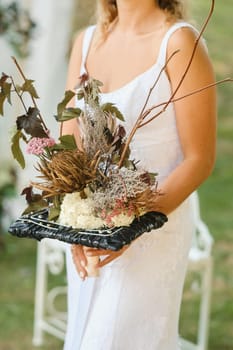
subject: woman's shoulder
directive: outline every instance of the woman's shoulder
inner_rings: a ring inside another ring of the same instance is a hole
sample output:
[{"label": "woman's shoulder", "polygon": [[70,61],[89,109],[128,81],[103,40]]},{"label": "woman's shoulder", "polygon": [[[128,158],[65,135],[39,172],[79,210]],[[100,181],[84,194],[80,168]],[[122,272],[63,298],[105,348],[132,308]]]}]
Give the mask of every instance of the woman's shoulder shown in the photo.
[{"label": "woman's shoulder", "polygon": [[86,27],[85,29],[83,29],[79,31],[75,34],[73,39],[72,42],[72,48],[73,50],[77,50],[79,51],[82,46],[84,37],[86,31]]},{"label": "woman's shoulder", "polygon": [[74,37],[72,46],[72,50],[79,53],[82,53],[84,44],[85,44],[85,41],[89,41],[88,37],[90,37],[91,38],[93,33],[96,26],[95,25],[91,25],[91,26],[86,27],[77,32]]},{"label": "woman's shoulder", "polygon": [[[172,52],[173,52],[177,50],[183,50],[181,51],[192,49],[199,35],[199,31],[192,25],[189,23],[184,22],[180,23],[178,22],[171,27],[171,29],[174,28],[168,42],[168,54],[170,50]],[[200,37],[199,44],[199,49],[201,49],[206,50],[206,46],[205,42],[202,37],[201,39]]]},{"label": "woman's shoulder", "polygon": [[[177,28],[172,34],[169,39],[167,47],[167,60],[170,56],[172,58],[169,62],[167,66],[168,75],[171,81],[176,84],[180,82],[180,78],[184,73],[186,68],[189,67],[186,76],[185,83],[181,84],[184,86],[190,84],[190,87],[197,77],[200,82],[201,79],[212,82],[214,77],[212,64],[210,59],[208,53],[207,47],[204,40],[197,29],[191,25],[187,23],[187,25],[179,26]],[[172,56],[176,51],[176,53],[173,57]],[[203,87],[205,84],[203,81]]]}]

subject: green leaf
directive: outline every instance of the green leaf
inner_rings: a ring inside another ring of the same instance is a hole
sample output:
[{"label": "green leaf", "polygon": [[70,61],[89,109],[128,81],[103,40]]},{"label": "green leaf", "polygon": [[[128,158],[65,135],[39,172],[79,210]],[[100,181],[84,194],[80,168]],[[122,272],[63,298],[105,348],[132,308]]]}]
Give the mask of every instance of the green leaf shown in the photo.
[{"label": "green leaf", "polygon": [[89,83],[92,89],[95,90],[97,91],[95,92],[100,92],[100,89],[99,89],[102,85],[103,87],[103,83],[100,81],[96,79],[90,78],[88,83]]},{"label": "green leaf", "polygon": [[48,135],[44,129],[41,119],[38,117],[39,113],[38,109],[34,107],[29,107],[29,108],[26,114],[18,117],[17,118],[16,123],[18,131],[19,130],[23,129],[25,132],[33,137],[46,138],[48,137]]},{"label": "green leaf", "polygon": [[57,106],[57,117],[59,121],[62,116],[63,111],[65,110],[66,106],[71,100],[75,95],[75,93],[73,91],[69,90],[65,92],[65,95],[63,99]]},{"label": "green leaf", "polygon": [[101,91],[100,92],[100,87],[103,86],[103,83],[100,81],[99,80],[90,78],[88,82],[88,86],[87,90],[91,92],[92,98],[97,104],[99,101],[99,95]]},{"label": "green leaf", "polygon": [[104,112],[109,113],[115,115],[115,117],[122,121],[124,121],[124,117],[120,111],[118,109],[113,103],[106,103],[102,105],[101,108],[103,111]]},{"label": "green leaf", "polygon": [[2,115],[3,117],[4,113],[3,106],[6,98],[5,94],[1,93],[0,94],[0,115]]},{"label": "green leaf", "polygon": [[72,135],[64,135],[59,138],[61,144],[64,148],[65,149],[76,149],[77,147],[76,140],[75,142],[75,137]]},{"label": "green leaf", "polygon": [[78,91],[76,95],[78,100],[80,100],[84,98],[84,92],[85,91],[82,90]]},{"label": "green leaf", "polygon": [[[1,89],[0,94],[0,115],[4,116],[4,110],[3,108],[6,98],[11,105],[11,88],[12,84],[5,81],[6,80],[5,76],[4,75],[1,79],[1,83],[0,85]],[[3,79],[5,78],[5,80]]]},{"label": "green leaf", "polygon": [[59,122],[61,122],[76,118],[77,118],[81,115],[83,111],[81,109],[77,108],[72,108],[72,107],[70,108],[65,108],[61,114],[57,116],[55,116],[55,119]]},{"label": "green leaf", "polygon": [[47,200],[43,198],[42,194],[36,193],[33,191],[33,187],[31,186],[27,186],[29,187],[24,188],[22,192],[21,191],[21,195],[25,195],[25,198],[28,204],[28,206],[25,210],[23,214],[26,214],[34,211],[39,210],[43,208],[48,207],[48,202]]},{"label": "green leaf", "polygon": [[14,135],[12,138],[11,143],[11,149],[13,156],[18,162],[22,168],[25,168],[25,160],[22,152],[20,146],[20,142],[19,144],[20,139],[24,139],[24,137],[21,131],[19,129]]},{"label": "green leaf", "polygon": [[59,217],[60,213],[60,208],[55,207],[51,207],[49,210],[49,214],[48,219],[49,221],[53,221],[57,219]]},{"label": "green leaf", "polygon": [[77,149],[77,145],[75,139],[73,135],[64,135],[59,138],[60,143],[56,144],[52,147],[50,147],[51,152],[52,151],[61,150],[70,150]]},{"label": "green leaf", "polygon": [[22,214],[23,215],[29,214],[29,213],[40,210],[40,209],[48,207],[48,202],[46,200],[42,199],[36,202],[31,202],[28,206],[24,211]]},{"label": "green leaf", "polygon": [[37,99],[39,98],[39,97],[36,91],[34,86],[33,85],[34,80],[26,79],[26,80],[22,86],[21,87],[21,91],[26,92],[27,92],[33,97]]},{"label": "green leaf", "polygon": [[11,90],[12,84],[10,83],[4,82],[3,85],[2,90],[5,95],[7,98],[9,104],[11,104]]}]

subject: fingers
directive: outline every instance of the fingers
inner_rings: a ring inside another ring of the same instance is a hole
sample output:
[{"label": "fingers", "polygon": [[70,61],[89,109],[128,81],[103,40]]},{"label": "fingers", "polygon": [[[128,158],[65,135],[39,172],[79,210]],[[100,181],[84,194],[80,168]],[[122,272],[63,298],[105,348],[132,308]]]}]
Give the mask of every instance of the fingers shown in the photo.
[{"label": "fingers", "polygon": [[85,249],[86,255],[89,256],[100,256],[107,255],[113,253],[113,251],[111,250],[101,249],[93,248],[89,248],[89,247]]},{"label": "fingers", "polygon": [[87,264],[87,257],[102,256],[107,256],[99,262],[97,266],[99,268],[101,268],[122,255],[125,250],[130,246],[125,246],[120,250],[116,251],[101,249],[86,247],[80,245],[74,244],[71,246],[71,250],[74,263],[77,271],[81,279],[84,280],[88,275],[87,268],[86,270]]},{"label": "fingers", "polygon": [[98,267],[102,267],[114,260],[119,257],[122,253],[117,253],[119,254],[113,253],[109,255],[104,259],[102,260],[98,263]]},{"label": "fingers", "polygon": [[81,279],[84,280],[87,276],[87,272],[85,267],[87,264],[87,260],[82,246],[81,245],[73,244],[71,247],[71,249],[73,260],[74,263],[77,271]]},{"label": "fingers", "polygon": [[128,247],[127,245],[120,250],[116,251],[100,249],[92,248],[87,248],[86,251],[86,255],[89,256],[105,256],[107,257],[103,259],[98,263],[98,267],[102,267],[114,260],[123,254],[123,253]]}]

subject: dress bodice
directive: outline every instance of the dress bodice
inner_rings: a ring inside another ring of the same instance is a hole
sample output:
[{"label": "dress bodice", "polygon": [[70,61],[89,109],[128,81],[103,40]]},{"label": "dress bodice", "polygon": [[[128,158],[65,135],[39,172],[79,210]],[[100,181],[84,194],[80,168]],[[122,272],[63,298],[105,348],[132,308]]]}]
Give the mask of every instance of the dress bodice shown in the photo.
[{"label": "dress bodice", "polygon": [[[163,68],[166,62],[167,45],[170,37],[176,30],[182,27],[193,27],[189,24],[185,22],[176,22],[166,33],[162,41],[157,60],[151,67],[120,88],[108,93],[101,93],[101,103],[111,102],[115,104],[125,117],[124,126],[128,134],[130,132],[145,103],[151,88],[159,76],[158,81],[151,95],[146,108],[147,109],[168,101],[171,95],[171,86],[167,75]],[[163,181],[169,174],[183,159],[183,154],[179,139],[176,123],[176,116],[173,103],[171,103],[166,110],[158,117],[148,124],[138,129],[130,145],[131,153],[131,158],[140,161],[140,165],[149,171],[158,173],[158,182]],[[84,36],[81,67],[80,74],[87,73],[86,66],[86,60],[88,53],[95,26],[91,26],[86,31]],[[146,120],[147,120],[161,110],[163,107],[158,107],[150,113]],[[81,103],[77,100],[77,104]]]}]

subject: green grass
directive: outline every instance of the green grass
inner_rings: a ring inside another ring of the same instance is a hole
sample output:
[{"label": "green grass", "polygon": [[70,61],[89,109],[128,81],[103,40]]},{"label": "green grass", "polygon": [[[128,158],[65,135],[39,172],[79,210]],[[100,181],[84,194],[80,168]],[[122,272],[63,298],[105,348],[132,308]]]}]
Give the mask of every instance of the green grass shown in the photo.
[{"label": "green grass", "polygon": [[[213,250],[214,262],[214,273],[211,312],[209,344],[209,350],[233,350],[233,260],[232,256],[233,246],[233,132],[233,121],[232,117],[233,105],[233,85],[228,83],[218,87],[218,141],[216,165],[212,175],[199,190],[202,216],[209,227],[215,241]],[[233,5],[231,0],[216,1],[215,12],[207,29],[205,35],[209,49],[210,56],[212,57],[217,79],[222,79],[226,77],[233,77],[233,51],[232,38],[233,34],[232,23],[232,17]],[[181,322],[181,332],[183,336],[193,340],[195,339],[197,319],[197,312],[199,300],[198,296],[190,292],[189,284],[190,276],[188,276],[183,300]],[[198,23],[204,20],[204,15],[207,13],[210,1],[193,0],[192,3],[194,13]]]},{"label": "green grass", "polygon": [[[228,83],[218,88],[219,119],[218,130],[218,149],[216,165],[212,175],[199,190],[202,216],[209,227],[215,241],[213,250],[214,260],[214,274],[211,313],[209,346],[209,350],[233,350],[233,259],[232,255],[233,247],[233,122],[232,114],[233,108],[233,85]],[[0,291],[0,350],[35,350],[32,345],[34,288],[36,252],[36,245],[34,241],[17,239],[7,236],[5,251],[0,251],[0,274],[1,278]],[[205,35],[218,80],[233,75],[233,50],[232,39],[233,35],[232,22],[233,5],[231,0],[217,0],[214,15],[206,31]],[[197,308],[199,301],[198,296],[190,290],[190,280],[194,277],[189,275],[187,279],[182,308],[181,327],[181,335],[190,339],[195,339],[197,320]],[[198,23],[202,23],[208,10],[210,0],[192,0],[193,13]],[[39,349],[46,350],[62,350],[62,342],[48,335],[45,340],[45,345]],[[64,284],[64,276],[59,276],[60,284]]]},{"label": "green grass", "polygon": [[[29,350],[38,349],[32,346],[33,320],[34,294],[35,277],[36,255],[36,242],[31,240],[23,239],[17,239],[8,235],[5,238],[5,249],[0,252],[0,274],[1,278],[0,297],[0,350]],[[39,349],[46,350],[57,350],[62,349],[62,342],[52,336],[46,335],[45,340],[45,345]],[[59,276],[59,284],[64,284],[64,275]],[[56,284],[52,278],[52,284]],[[56,282],[58,282],[56,277]]]}]

